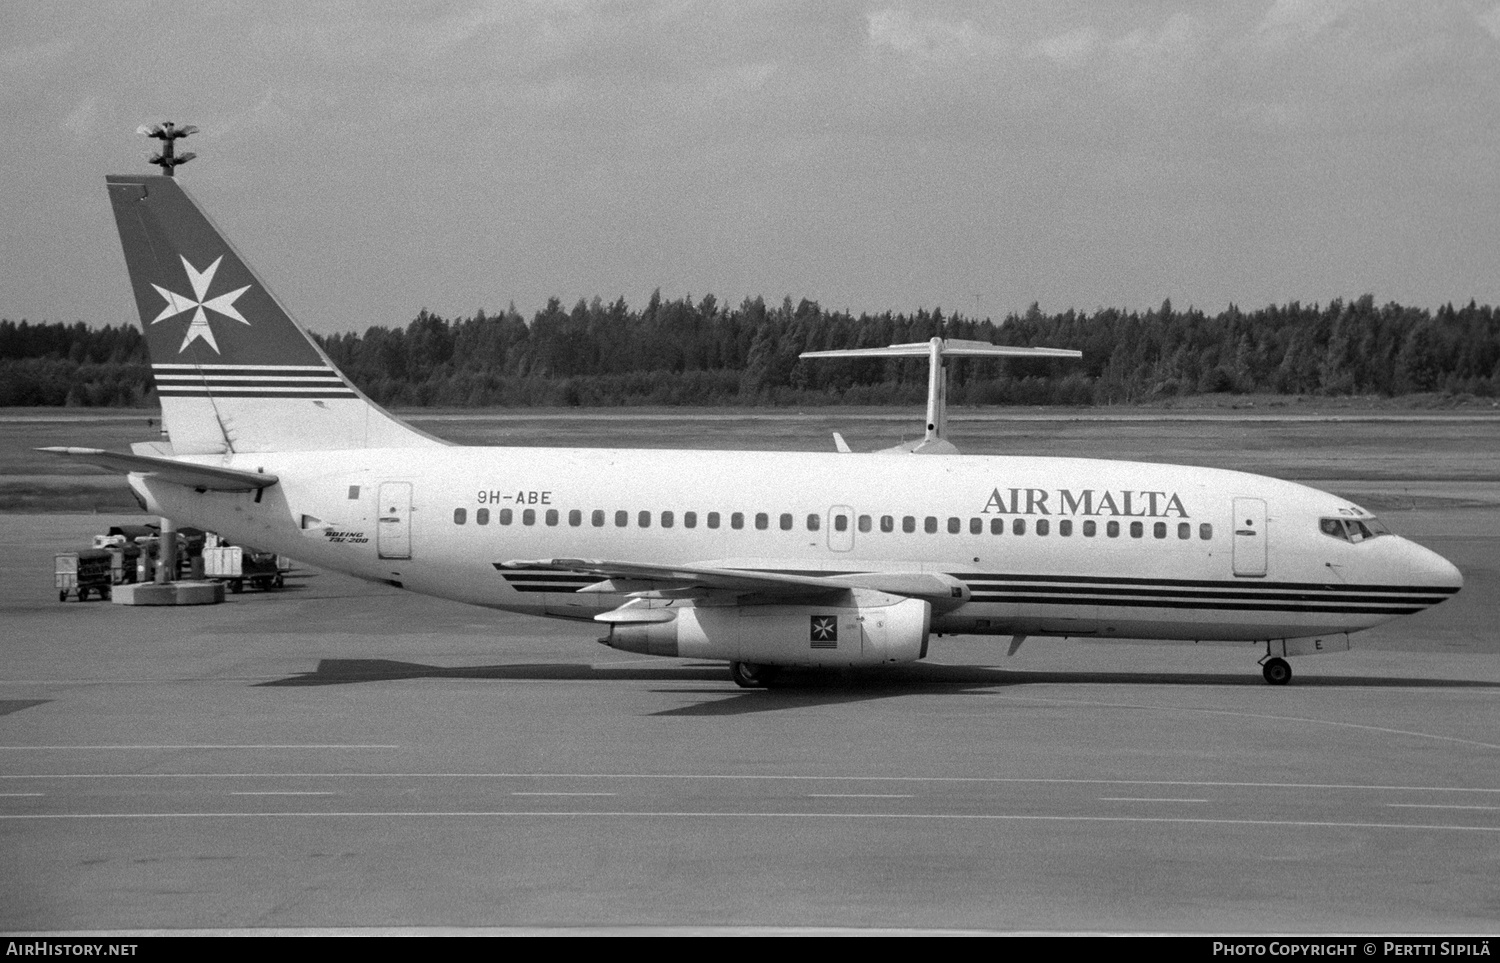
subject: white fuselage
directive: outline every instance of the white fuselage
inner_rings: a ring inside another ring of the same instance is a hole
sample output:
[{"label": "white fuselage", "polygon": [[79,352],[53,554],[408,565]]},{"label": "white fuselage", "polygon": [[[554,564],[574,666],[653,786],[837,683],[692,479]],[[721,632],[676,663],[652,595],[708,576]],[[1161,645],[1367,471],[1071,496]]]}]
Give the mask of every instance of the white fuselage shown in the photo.
[{"label": "white fuselage", "polygon": [[558,558],[613,559],[797,573],[923,572],[950,576],[965,588],[962,599],[933,609],[934,632],[1205,640],[1256,640],[1328,635],[1365,628],[1440,602],[1462,583],[1457,571],[1441,557],[1400,537],[1382,536],[1356,544],[1320,533],[1319,519],[1370,517],[1344,499],[1294,483],[1218,469],[1062,458],[584,449],[434,447],[256,454],[191,460],[274,474],[281,480],[260,494],[201,492],[132,476],[156,511],[257,547],[332,569],[463,602],[553,617],[588,619],[627,600],[619,594],[577,592],[597,577],[499,566],[513,560]]}]

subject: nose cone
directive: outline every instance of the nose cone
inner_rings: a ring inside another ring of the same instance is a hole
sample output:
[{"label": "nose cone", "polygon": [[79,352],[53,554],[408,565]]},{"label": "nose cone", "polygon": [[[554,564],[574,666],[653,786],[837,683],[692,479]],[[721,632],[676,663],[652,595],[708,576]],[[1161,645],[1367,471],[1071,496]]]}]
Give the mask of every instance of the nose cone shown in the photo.
[{"label": "nose cone", "polygon": [[1412,586],[1430,591],[1437,597],[1433,601],[1438,601],[1457,593],[1463,586],[1463,576],[1458,568],[1441,555],[1415,543],[1402,539],[1402,562],[1406,577]]}]

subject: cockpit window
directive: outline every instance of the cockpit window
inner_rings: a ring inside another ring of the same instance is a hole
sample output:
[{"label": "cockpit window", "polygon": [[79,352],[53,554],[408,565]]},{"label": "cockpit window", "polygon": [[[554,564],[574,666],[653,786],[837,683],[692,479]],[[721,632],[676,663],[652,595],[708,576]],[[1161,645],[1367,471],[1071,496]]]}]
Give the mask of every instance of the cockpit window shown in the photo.
[{"label": "cockpit window", "polygon": [[1389,534],[1389,530],[1375,518],[1368,517],[1361,519],[1339,518],[1322,518],[1319,522],[1319,529],[1325,535],[1352,543],[1358,543],[1382,535]]}]

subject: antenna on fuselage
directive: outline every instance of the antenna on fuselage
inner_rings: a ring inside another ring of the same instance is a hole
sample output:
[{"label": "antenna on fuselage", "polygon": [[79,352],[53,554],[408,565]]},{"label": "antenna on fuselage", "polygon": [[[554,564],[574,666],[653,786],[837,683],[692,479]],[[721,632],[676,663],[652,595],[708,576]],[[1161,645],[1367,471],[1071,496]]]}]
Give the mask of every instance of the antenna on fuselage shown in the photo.
[{"label": "antenna on fuselage", "polygon": [[929,360],[927,406],[924,437],[921,441],[901,445],[886,451],[918,454],[954,454],[958,451],[946,438],[946,373],[942,359],[957,357],[1009,357],[1082,358],[1082,352],[1070,349],[997,345],[985,342],[934,337],[928,341],[875,348],[845,349],[806,352],[800,353],[799,358],[914,357],[927,356]]}]

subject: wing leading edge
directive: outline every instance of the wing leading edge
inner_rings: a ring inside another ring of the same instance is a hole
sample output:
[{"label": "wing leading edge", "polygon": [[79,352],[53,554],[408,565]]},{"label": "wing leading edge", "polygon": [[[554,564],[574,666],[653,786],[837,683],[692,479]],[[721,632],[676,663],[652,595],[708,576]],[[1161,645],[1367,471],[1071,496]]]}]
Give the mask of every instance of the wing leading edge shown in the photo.
[{"label": "wing leading edge", "polygon": [[[937,573],[905,572],[856,572],[824,575],[707,565],[663,565],[625,561],[565,558],[493,562],[496,569],[544,570],[597,576],[601,581],[581,587],[578,592],[618,594],[633,598],[696,599],[718,594],[773,596],[779,600],[814,599],[859,588],[928,601],[938,609],[955,607],[970,599],[968,585],[951,576]],[[607,621],[611,612],[598,618]]]}]

